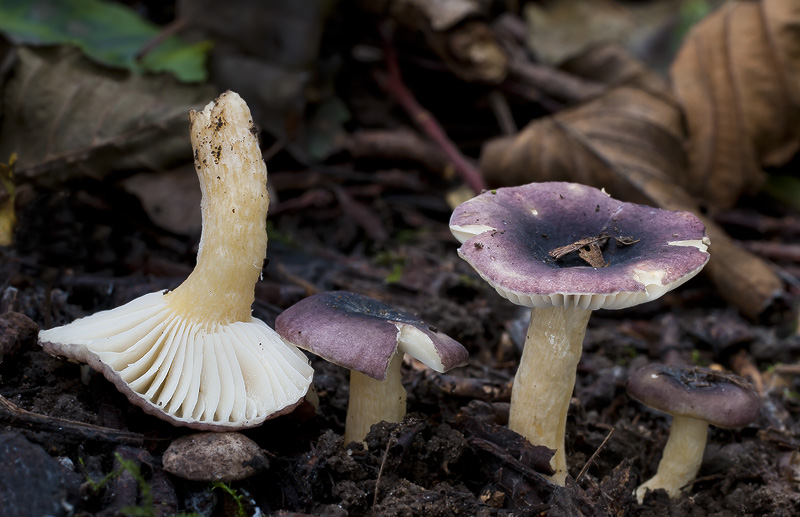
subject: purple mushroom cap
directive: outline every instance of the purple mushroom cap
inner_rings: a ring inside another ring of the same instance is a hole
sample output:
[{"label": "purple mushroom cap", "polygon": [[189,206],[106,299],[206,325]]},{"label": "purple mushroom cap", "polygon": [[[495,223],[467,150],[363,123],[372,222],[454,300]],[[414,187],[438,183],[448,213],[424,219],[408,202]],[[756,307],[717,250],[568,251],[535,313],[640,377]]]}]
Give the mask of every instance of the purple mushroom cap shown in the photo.
[{"label": "purple mushroom cap", "polygon": [[313,353],[333,363],[362,373],[378,380],[384,380],[390,360],[397,351],[411,354],[428,366],[440,372],[465,364],[468,360],[468,352],[461,344],[421,320],[371,298],[346,291],[333,291],[320,293],[307,297],[284,311],[276,319],[275,328],[284,340]]},{"label": "purple mushroom cap", "polygon": [[[450,220],[451,231],[463,243],[458,252],[479,274],[503,296],[520,305],[532,307],[548,307],[552,306],[619,309],[657,298],[696,275],[709,259],[704,224],[692,213],[671,211],[615,200],[603,191],[579,184],[559,182],[545,182],[487,191],[455,208]],[[550,257],[551,250],[606,233],[609,238],[602,254],[607,267],[593,267],[573,255],[558,259]],[[636,241],[628,245],[618,244],[627,241]]]},{"label": "purple mushroom cap", "polygon": [[758,418],[760,407],[760,398],[753,388],[740,377],[705,368],[685,368],[654,363],[645,366],[635,371],[629,379],[627,389],[630,396],[644,405],[671,415],[695,418],[723,428],[736,428],[746,426]]}]

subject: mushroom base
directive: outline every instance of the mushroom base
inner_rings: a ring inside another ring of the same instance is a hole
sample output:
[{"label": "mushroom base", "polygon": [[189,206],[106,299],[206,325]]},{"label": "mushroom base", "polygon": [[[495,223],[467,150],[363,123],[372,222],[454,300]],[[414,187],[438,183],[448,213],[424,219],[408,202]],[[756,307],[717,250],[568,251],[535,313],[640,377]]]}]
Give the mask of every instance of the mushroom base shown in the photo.
[{"label": "mushroom base", "polygon": [[532,309],[531,320],[518,370],[516,374],[512,391],[509,419],[509,428],[519,433],[533,444],[545,446],[556,451],[550,463],[556,472],[550,480],[560,485],[564,485],[567,474],[566,456],[564,452],[566,419],[575,382],[576,370],[582,351],[582,345],[591,311],[578,308],[555,308]]},{"label": "mushroom base", "polygon": [[406,414],[406,391],[402,384],[401,366],[403,353],[396,353],[392,358],[387,369],[386,378],[381,381],[353,370],[350,374],[350,395],[345,428],[344,443],[348,444],[353,441],[363,441],[373,424],[383,421],[392,422],[400,422]]},{"label": "mushroom base", "polygon": [[708,423],[702,420],[688,417],[674,416],[670,429],[670,433],[656,475],[638,487],[635,492],[639,505],[643,502],[646,490],[664,489],[670,497],[674,498],[679,496],[682,487],[694,480],[700,468],[707,439]]}]

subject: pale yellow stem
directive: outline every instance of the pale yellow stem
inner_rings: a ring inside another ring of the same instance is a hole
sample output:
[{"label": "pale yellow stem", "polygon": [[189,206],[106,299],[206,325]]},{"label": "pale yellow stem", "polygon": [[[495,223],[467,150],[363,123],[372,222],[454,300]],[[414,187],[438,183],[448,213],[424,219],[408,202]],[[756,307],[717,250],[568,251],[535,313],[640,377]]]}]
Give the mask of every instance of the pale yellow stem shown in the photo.
[{"label": "pale yellow stem", "polygon": [[350,395],[345,428],[344,443],[348,444],[353,441],[363,441],[372,425],[381,421],[392,422],[400,422],[406,414],[406,391],[402,384],[402,377],[401,368],[403,353],[399,352],[394,355],[389,364],[385,381],[380,381],[356,371],[351,371],[350,378]]},{"label": "pale yellow stem", "polygon": [[267,174],[249,110],[243,100],[234,92],[226,92],[200,112],[190,111],[191,137],[195,153],[195,164],[202,192],[201,204],[203,228],[198,253],[196,267],[184,283],[165,297],[169,305],[196,322],[227,324],[237,321],[250,321],[254,295],[254,286],[260,275],[267,247],[266,221],[269,199],[266,186]]},{"label": "pale yellow stem", "polygon": [[700,468],[707,440],[708,423],[702,420],[688,417],[674,416],[672,422],[669,435],[656,475],[638,487],[635,492],[638,502],[642,503],[647,490],[664,489],[673,498],[678,497],[682,487],[695,479]]},{"label": "pale yellow stem", "polygon": [[543,445],[556,451],[550,463],[556,472],[551,478],[554,483],[564,485],[567,472],[565,450],[565,429],[570,400],[574,389],[577,366],[582,352],[582,345],[591,311],[578,308],[531,309],[531,319],[521,360],[515,377],[510,404],[509,427],[523,436],[534,445]]}]

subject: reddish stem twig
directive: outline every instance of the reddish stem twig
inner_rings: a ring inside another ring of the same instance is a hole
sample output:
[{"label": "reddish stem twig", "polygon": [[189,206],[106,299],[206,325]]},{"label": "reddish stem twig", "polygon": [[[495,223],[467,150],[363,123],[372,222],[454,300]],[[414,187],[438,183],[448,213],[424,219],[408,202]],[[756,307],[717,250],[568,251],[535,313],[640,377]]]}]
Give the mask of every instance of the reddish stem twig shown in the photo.
[{"label": "reddish stem twig", "polygon": [[187,26],[187,19],[180,17],[178,17],[167,25],[141,48],[135,57],[136,61],[138,62],[144,59],[151,51],[157,47],[167,39],[181,31]]},{"label": "reddish stem twig", "polygon": [[396,100],[404,109],[409,116],[425,134],[439,146],[463,180],[475,193],[479,193],[487,188],[485,181],[480,171],[465,157],[461,153],[449,138],[431,113],[420,105],[403,81],[396,54],[387,39],[384,47],[385,59],[387,66],[387,73],[376,74],[376,78],[380,86]]}]

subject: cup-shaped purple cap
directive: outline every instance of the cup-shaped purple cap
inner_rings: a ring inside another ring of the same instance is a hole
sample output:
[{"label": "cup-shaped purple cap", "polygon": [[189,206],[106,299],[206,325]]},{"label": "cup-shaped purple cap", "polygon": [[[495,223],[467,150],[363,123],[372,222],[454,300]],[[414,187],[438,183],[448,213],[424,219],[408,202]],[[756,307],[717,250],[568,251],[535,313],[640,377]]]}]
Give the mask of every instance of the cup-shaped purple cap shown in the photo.
[{"label": "cup-shaped purple cap", "polygon": [[629,378],[627,389],[629,395],[634,399],[649,407],[674,416],[688,417],[706,421],[712,425],[724,428],[733,428],[744,427],[758,418],[760,407],[760,398],[754,389],[743,379],[735,375],[720,372],[706,368],[692,367],[687,368],[653,363],[636,370]]},{"label": "cup-shaped purple cap", "polygon": [[[560,182],[545,182],[487,191],[455,208],[450,220],[451,231],[462,244],[458,252],[500,295],[522,306],[545,308],[553,306],[589,309],[620,309],[655,299],[690,279],[700,271],[709,259],[707,248],[709,244],[702,221],[689,212],[669,211],[613,199],[603,191],[579,184]],[[552,251],[589,239],[596,239],[606,235],[602,252],[603,265],[595,268],[572,252],[558,259],[550,255]]]},{"label": "cup-shaped purple cap", "polygon": [[291,306],[278,316],[274,327],[284,340],[319,356],[330,362],[364,374],[378,380],[385,380],[389,361],[397,351],[410,354],[432,369],[441,372],[466,364],[468,360],[468,352],[461,344],[419,319],[366,296],[344,291],[331,291],[312,295]]}]

